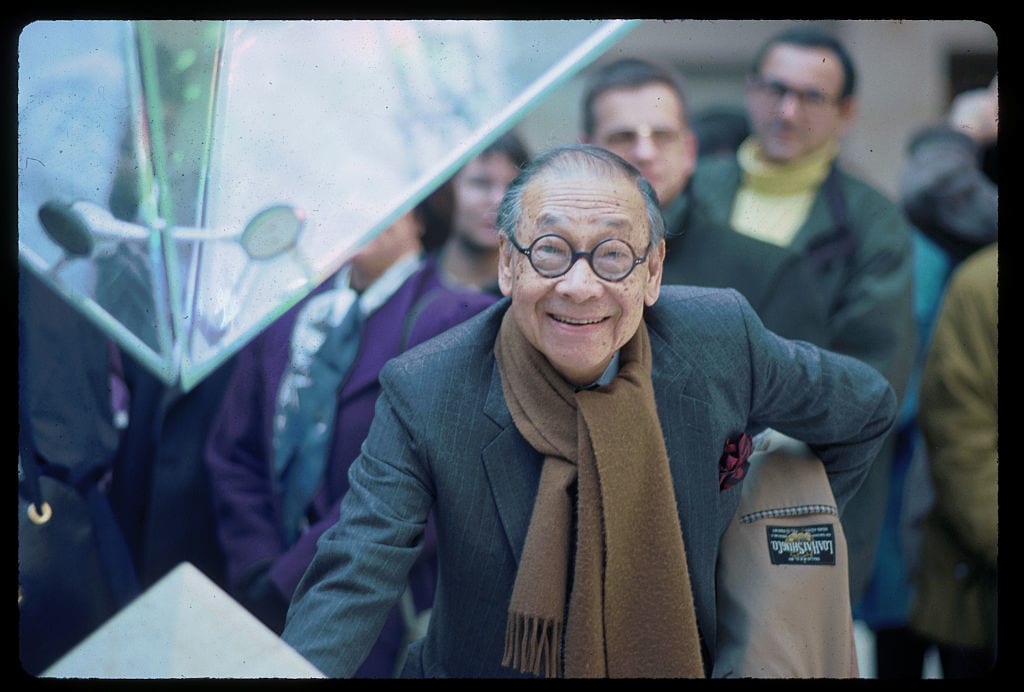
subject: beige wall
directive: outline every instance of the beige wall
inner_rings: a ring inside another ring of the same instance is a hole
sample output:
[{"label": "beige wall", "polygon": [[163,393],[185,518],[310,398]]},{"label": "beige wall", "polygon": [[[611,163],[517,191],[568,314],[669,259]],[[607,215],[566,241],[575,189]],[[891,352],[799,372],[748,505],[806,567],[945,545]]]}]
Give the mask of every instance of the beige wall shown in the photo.
[{"label": "beige wall", "polygon": [[[941,118],[948,103],[948,56],[951,51],[995,53],[998,39],[990,26],[981,22],[941,20],[844,20],[815,22],[835,32],[851,50],[859,72],[859,117],[843,143],[843,158],[846,164],[891,196],[896,195],[898,177],[908,137],[915,129]],[[714,103],[743,103],[743,77],[759,45],[772,34],[793,22],[768,20],[645,20],[595,61],[595,65],[623,56],[647,57],[680,65],[687,77],[692,110]],[[554,92],[523,119],[518,127],[534,151],[577,140],[580,123],[580,96],[584,71]]]}]

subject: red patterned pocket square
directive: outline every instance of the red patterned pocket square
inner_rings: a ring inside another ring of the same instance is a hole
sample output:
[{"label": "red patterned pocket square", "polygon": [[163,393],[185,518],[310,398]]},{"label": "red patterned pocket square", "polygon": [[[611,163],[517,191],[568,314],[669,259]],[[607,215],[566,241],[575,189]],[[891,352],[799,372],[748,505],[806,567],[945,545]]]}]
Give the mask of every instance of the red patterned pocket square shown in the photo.
[{"label": "red patterned pocket square", "polygon": [[749,459],[753,448],[751,436],[744,433],[736,439],[727,440],[723,455],[720,461],[720,490],[724,491],[737,485],[745,476],[749,467]]}]

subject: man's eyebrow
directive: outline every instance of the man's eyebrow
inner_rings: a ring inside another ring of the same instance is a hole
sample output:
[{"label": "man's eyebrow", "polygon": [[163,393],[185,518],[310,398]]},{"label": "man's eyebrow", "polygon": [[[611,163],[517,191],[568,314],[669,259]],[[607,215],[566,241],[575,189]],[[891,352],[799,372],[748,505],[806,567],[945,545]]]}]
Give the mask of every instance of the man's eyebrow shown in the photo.
[{"label": "man's eyebrow", "polygon": [[625,229],[627,230],[632,228],[632,224],[627,219],[613,218],[606,218],[601,220],[603,226],[615,229]]},{"label": "man's eyebrow", "polygon": [[[551,213],[542,213],[537,220],[537,227],[541,229],[559,228],[570,225],[566,218],[560,215]],[[599,220],[600,225],[613,230],[628,230],[632,228],[632,223],[626,218],[607,217]]]},{"label": "man's eyebrow", "polygon": [[540,228],[560,227],[566,224],[565,218],[561,216],[549,213],[544,213],[537,218],[537,226]]}]

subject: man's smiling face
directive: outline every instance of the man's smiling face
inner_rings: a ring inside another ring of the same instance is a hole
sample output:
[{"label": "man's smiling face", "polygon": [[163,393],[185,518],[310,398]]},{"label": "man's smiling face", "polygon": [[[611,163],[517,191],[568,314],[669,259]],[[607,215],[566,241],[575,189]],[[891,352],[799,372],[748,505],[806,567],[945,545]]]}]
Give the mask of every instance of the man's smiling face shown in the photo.
[{"label": "man's smiling face", "polygon": [[653,305],[659,295],[664,251],[664,240],[651,249],[645,201],[635,183],[619,171],[582,166],[568,170],[542,172],[527,185],[522,198],[522,215],[516,233],[518,244],[526,249],[538,236],[551,233],[565,237],[576,251],[591,251],[598,242],[612,237],[626,241],[638,257],[648,254],[648,258],[619,283],[599,279],[585,259],[580,259],[562,276],[547,279],[534,270],[527,257],[510,246],[506,237],[501,238],[499,281],[504,294],[512,296],[512,314],[527,340],[548,358],[554,368],[571,383],[583,386],[598,380],[616,352],[632,338],[642,319],[645,305]]}]

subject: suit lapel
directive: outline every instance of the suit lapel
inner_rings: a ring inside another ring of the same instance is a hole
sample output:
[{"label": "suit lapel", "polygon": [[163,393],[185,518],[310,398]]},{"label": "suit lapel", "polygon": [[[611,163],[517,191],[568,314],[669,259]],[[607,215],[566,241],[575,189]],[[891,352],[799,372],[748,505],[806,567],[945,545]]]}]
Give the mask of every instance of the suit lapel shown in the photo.
[{"label": "suit lapel", "polygon": [[[653,310],[648,322],[654,356],[653,375],[656,403],[669,458],[677,504],[689,552],[692,543],[707,529],[707,536],[714,536],[718,502],[717,464],[708,462],[709,457],[713,462],[716,451],[708,447],[707,433],[715,427],[709,402],[691,392],[690,380],[694,374],[692,362],[684,356],[680,346],[694,342],[685,325],[674,319],[670,312],[665,320],[659,319],[666,311]],[[705,446],[699,446],[697,441],[705,441]],[[695,542],[692,547],[696,549],[701,546]]]},{"label": "suit lapel", "polygon": [[695,417],[697,402],[685,394],[685,386],[691,375],[693,366],[685,357],[677,351],[676,345],[682,342],[683,335],[674,331],[674,325],[656,320],[648,320],[649,333],[654,361],[652,367],[652,374],[657,408],[662,421],[671,421],[673,430],[680,425],[691,427],[698,426]]},{"label": "suit lapel", "polygon": [[[676,241],[679,267],[673,277],[675,282],[703,286],[726,286],[738,289],[760,314],[775,297],[774,293],[783,273],[795,271],[808,251],[808,247],[833,230],[832,216],[822,189],[817,192],[807,218],[786,248],[741,234],[732,227],[729,217],[741,182],[741,173],[738,166],[733,166],[725,175],[719,170],[709,181],[695,175],[694,184],[701,188],[696,194],[720,202],[700,207],[713,226],[705,228],[695,221],[693,239],[688,239],[686,235]],[[730,258],[723,266],[723,258]]]},{"label": "suit lapel", "polygon": [[490,386],[484,405],[484,412],[496,425],[497,433],[491,441],[482,448],[481,457],[497,510],[510,548],[518,564],[529,525],[543,461],[539,454],[524,440],[517,430],[505,401],[497,366],[494,363]]},{"label": "suit lapel", "polygon": [[702,450],[694,448],[695,441],[702,438],[700,431],[707,427],[707,407],[705,403],[688,395],[686,385],[692,374],[693,365],[677,351],[675,345],[680,343],[681,334],[670,332],[659,332],[651,328],[650,333],[654,360],[652,372],[656,405],[669,458],[677,504],[683,514],[686,507],[693,507],[697,498],[693,495],[701,486],[692,475],[699,470]]},{"label": "suit lapel", "polygon": [[361,396],[369,389],[377,388],[380,370],[389,359],[403,352],[407,346],[403,342],[406,315],[410,314],[417,299],[428,291],[427,280],[430,275],[421,268],[403,283],[379,309],[365,320],[362,329],[360,349],[351,371],[342,383],[339,398],[339,407]]}]

